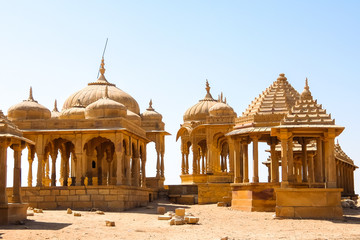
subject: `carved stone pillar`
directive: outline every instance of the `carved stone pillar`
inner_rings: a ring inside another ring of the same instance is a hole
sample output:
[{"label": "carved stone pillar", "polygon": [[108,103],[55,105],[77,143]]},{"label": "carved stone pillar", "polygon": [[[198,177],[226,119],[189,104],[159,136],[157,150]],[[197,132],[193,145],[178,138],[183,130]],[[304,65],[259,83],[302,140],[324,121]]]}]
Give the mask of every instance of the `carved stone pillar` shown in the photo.
[{"label": "carved stone pillar", "polygon": [[240,168],[240,154],[241,156],[240,149],[240,142],[236,140],[234,142],[234,148],[233,152],[234,156],[234,183],[240,183],[242,180],[240,176],[241,169]]},{"label": "carved stone pillar", "polygon": [[28,187],[32,187],[33,174],[32,173],[32,167],[34,159],[34,152],[32,151],[34,151],[30,146],[28,149],[28,161],[29,165],[28,174]]},{"label": "carved stone pillar", "polygon": [[278,173],[277,173],[279,170],[278,161],[276,151],[276,142],[274,139],[271,143],[270,151],[271,153],[271,161],[270,165],[271,173],[269,176],[271,176],[271,183],[272,181],[274,183],[279,182],[278,175]]},{"label": "carved stone pillar", "polygon": [[157,158],[156,173],[156,177],[160,177],[161,173],[161,169],[160,171],[161,168],[160,163],[160,152],[157,150],[156,149],[157,153]]},{"label": "carved stone pillar", "polygon": [[326,150],[326,154],[327,178],[326,187],[329,188],[336,188],[336,167],[334,151],[334,140],[335,136],[333,132],[332,134],[330,131],[326,140],[326,146],[327,144]]},{"label": "carved stone pillar", "polygon": [[192,146],[193,158],[193,164],[192,169],[193,167],[192,171],[193,169],[192,173],[195,174],[197,173],[197,167],[198,169],[197,165],[198,153],[198,148],[197,144],[193,144]]},{"label": "carved stone pillar", "polygon": [[130,186],[131,184],[131,173],[130,164],[131,156],[129,155],[125,155],[125,159],[126,171],[126,185]]},{"label": "carved stone pillar", "polygon": [[314,155],[311,153],[309,153],[308,161],[309,161],[308,171],[309,173],[309,177],[308,179],[309,183],[314,183]]},{"label": "carved stone pillar", "polygon": [[315,178],[315,182],[319,183],[323,182],[324,176],[323,178],[322,163],[322,142],[320,138],[319,138],[316,140],[317,144],[316,158],[314,161],[314,166]]},{"label": "carved stone pillar", "polygon": [[302,139],[301,146],[302,144],[302,167],[303,177],[302,181],[305,183],[308,182],[308,172],[307,161],[308,163],[307,158],[307,143],[305,139]]},{"label": "carved stone pillar", "polygon": [[161,177],[162,177],[166,176],[164,174],[164,151],[161,151],[161,155],[160,153],[161,159]]},{"label": "carved stone pillar", "polygon": [[253,136],[252,138],[253,144],[253,181],[254,183],[258,183],[259,182],[258,169],[258,138],[257,136]]},{"label": "carved stone pillar", "polygon": [[249,182],[248,171],[248,144],[247,142],[243,142],[242,144],[243,154],[243,171],[244,169],[243,178],[244,176],[243,182],[247,183]]},{"label": "carved stone pillar", "polygon": [[7,153],[8,141],[5,139],[0,139],[0,167],[1,171],[0,178],[0,205],[4,205],[8,203],[8,200],[6,190],[7,170]]},{"label": "carved stone pillar", "polygon": [[13,143],[12,148],[14,151],[14,166],[13,183],[13,187],[12,202],[15,203],[22,203],[21,192],[21,162],[22,148],[21,144],[14,144]]},{"label": "carved stone pillar", "polygon": [[281,183],[282,187],[287,187],[288,185],[288,165],[287,167],[288,161],[288,139],[283,137],[282,139],[281,137],[281,155],[282,173],[282,181]]},{"label": "carved stone pillar", "polygon": [[38,162],[38,167],[37,178],[37,182],[36,186],[39,187],[43,186],[42,182],[43,170],[43,163],[44,155],[42,154],[37,154]]}]

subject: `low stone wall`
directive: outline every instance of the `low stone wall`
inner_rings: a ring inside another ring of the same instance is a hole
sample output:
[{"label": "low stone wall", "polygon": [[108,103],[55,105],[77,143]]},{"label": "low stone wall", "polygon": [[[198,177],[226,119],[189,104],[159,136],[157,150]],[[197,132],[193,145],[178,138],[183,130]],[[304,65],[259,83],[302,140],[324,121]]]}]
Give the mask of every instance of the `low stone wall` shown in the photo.
[{"label": "low stone wall", "polygon": [[[29,203],[30,207],[45,209],[63,209],[70,208],[80,210],[88,210],[92,208],[96,208],[109,211],[122,211],[128,209],[142,206],[146,206],[148,202],[157,199],[158,195],[158,192],[148,188],[143,188],[127,186],[70,186],[68,187],[22,187],[21,191],[23,203]],[[11,203],[12,188],[7,188],[8,199]]]},{"label": "low stone wall", "polygon": [[328,188],[324,189],[314,188],[303,189],[289,188],[280,188],[275,190],[276,192],[276,216],[286,218],[299,218],[328,219],[343,219],[343,211],[341,205],[341,195],[342,189],[334,189]]},{"label": "low stone wall", "polygon": [[231,190],[230,183],[210,183],[200,184],[199,182],[198,187],[198,204],[207,204],[211,203],[224,202],[224,197],[231,197]]}]

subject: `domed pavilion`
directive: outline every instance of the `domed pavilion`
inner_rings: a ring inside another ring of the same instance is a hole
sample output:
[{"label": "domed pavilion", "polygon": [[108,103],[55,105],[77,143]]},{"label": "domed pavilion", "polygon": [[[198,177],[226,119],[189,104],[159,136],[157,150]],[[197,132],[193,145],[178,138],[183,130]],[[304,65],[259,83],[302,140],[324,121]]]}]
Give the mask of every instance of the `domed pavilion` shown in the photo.
[{"label": "domed pavilion", "polygon": [[[102,59],[99,78],[95,82],[91,82],[84,88],[76,92],[67,98],[60,113],[55,100],[54,110],[51,111],[34,100],[32,88],[28,99],[9,108],[7,118],[21,130],[25,138],[36,144],[28,146],[28,159],[29,163],[28,184],[30,190],[33,185],[33,163],[36,155],[37,161],[36,187],[40,187],[37,198],[31,198],[25,194],[25,201],[29,202],[33,207],[46,208],[71,207],[76,208],[84,208],[101,207],[105,209],[124,209],[142,205],[156,197],[159,189],[163,188],[164,178],[164,166],[165,136],[169,135],[164,129],[165,125],[162,121],[162,116],[154,110],[151,105],[142,115],[137,100],[106,79],[105,74],[104,59]],[[156,177],[146,178],[146,163],[147,159],[146,146],[151,141],[155,142],[157,154],[157,162]],[[59,192],[55,186],[61,186],[66,187]],[[60,172],[55,168],[60,160]]]}]

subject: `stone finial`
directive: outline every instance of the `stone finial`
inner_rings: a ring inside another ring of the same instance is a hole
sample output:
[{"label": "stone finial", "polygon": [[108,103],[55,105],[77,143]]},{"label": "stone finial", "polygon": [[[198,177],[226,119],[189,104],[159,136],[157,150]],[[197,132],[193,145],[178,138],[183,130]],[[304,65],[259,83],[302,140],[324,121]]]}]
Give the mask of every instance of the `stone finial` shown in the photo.
[{"label": "stone finial", "polygon": [[102,58],[101,63],[100,72],[103,76],[105,72],[106,71],[104,67],[105,63],[104,62],[104,58]]},{"label": "stone finial", "polygon": [[53,112],[59,112],[57,106],[57,100],[55,99]]},{"label": "stone finial", "polygon": [[227,104],[227,100],[225,96],[224,101],[224,103]]},{"label": "stone finial", "polygon": [[33,93],[31,85],[30,88],[28,101],[35,101],[33,97]]},{"label": "stone finial", "polygon": [[308,82],[308,78],[306,78],[305,82],[305,86],[303,91],[301,95],[301,99],[304,100],[311,100],[312,98],[311,91],[310,93]]},{"label": "stone finial", "polygon": [[151,111],[155,111],[154,110],[152,106],[152,99],[150,99],[149,104],[149,108],[148,106],[147,110]]},{"label": "stone finial", "polygon": [[208,82],[208,79],[206,79],[206,88],[205,88],[208,94],[210,93],[210,86]]},{"label": "stone finial", "polygon": [[223,92],[221,92],[220,99],[223,104]]}]

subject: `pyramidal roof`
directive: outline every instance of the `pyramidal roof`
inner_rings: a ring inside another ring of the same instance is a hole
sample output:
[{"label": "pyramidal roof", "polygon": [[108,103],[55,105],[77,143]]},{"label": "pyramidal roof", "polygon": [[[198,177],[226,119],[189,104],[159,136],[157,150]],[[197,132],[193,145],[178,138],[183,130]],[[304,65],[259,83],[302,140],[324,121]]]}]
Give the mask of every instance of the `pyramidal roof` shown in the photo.
[{"label": "pyramidal roof", "polygon": [[248,117],[246,116],[256,115],[261,114],[259,115],[278,114],[287,114],[295,103],[300,97],[299,93],[295,90],[287,80],[284,73],[281,73],[275,82],[264,91],[252,102],[243,114],[242,117]]},{"label": "pyramidal roof", "polygon": [[354,165],[354,163],[352,159],[344,152],[340,146],[340,145],[337,141],[337,144],[335,144],[335,156],[336,158],[348,163],[352,165]]},{"label": "pyramidal roof", "polygon": [[322,105],[317,103],[317,100],[314,100],[309,89],[308,83],[308,79],[306,78],[305,86],[300,98],[295,104],[286,117],[282,120],[281,125],[335,125],[335,120],[331,119],[331,114],[327,114],[325,109],[322,109]]}]

